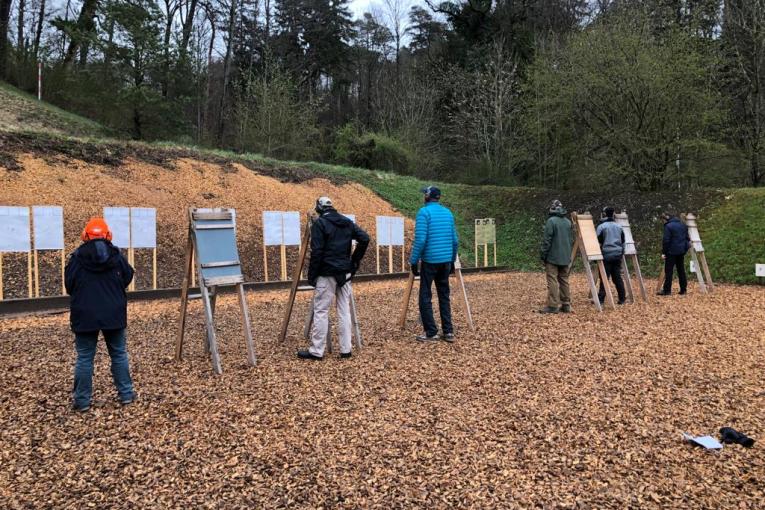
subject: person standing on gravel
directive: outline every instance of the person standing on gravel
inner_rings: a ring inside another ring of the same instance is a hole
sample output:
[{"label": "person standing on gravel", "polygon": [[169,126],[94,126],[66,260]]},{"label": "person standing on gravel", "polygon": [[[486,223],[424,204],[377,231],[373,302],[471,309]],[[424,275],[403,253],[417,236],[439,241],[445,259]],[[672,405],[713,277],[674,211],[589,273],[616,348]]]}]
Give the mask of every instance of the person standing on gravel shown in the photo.
[{"label": "person standing on gravel", "polygon": [[673,270],[677,268],[679,284],[679,294],[682,295],[686,294],[687,286],[687,277],[684,264],[684,257],[690,247],[690,240],[687,226],[676,217],[667,212],[661,214],[664,222],[664,229],[662,243],[662,252],[661,256],[665,264],[665,279],[662,290],[657,295],[666,296],[671,295],[671,289],[673,277]]},{"label": "person standing on gravel", "polygon": [[[329,327],[329,311],[334,298],[338,319],[338,333],[340,345],[340,358],[350,358],[352,349],[351,332],[352,327],[350,310],[351,292],[351,279],[358,270],[370,240],[368,234],[351,220],[336,211],[329,197],[320,197],[316,202],[315,210],[320,215],[313,223],[311,230],[311,253],[308,270],[308,283],[315,288],[313,300],[314,313],[310,348],[305,350],[298,351],[297,356],[302,359],[315,360],[323,359]],[[356,247],[352,250],[352,241],[356,241]]]},{"label": "person standing on gravel", "polygon": [[560,312],[567,313],[571,312],[569,281],[569,276],[573,243],[573,234],[572,223],[567,217],[567,211],[559,200],[553,200],[549,208],[549,216],[544,227],[540,253],[541,259],[545,267],[547,286],[547,306],[538,311],[542,313],[556,313]]},{"label": "person standing on gravel", "polygon": [[[416,217],[415,235],[410,260],[411,270],[414,276],[420,276],[419,299],[419,313],[425,333],[416,337],[419,342],[439,340],[437,326],[434,318],[432,304],[432,285],[435,281],[442,327],[442,339],[448,342],[453,342],[454,336],[450,304],[449,274],[454,274],[459,242],[453,215],[449,209],[439,204],[441,191],[432,185],[422,189],[425,204],[419,211]],[[421,267],[417,266],[421,261]]]},{"label": "person standing on gravel", "polygon": [[70,324],[75,336],[75,344],[77,355],[74,371],[73,408],[83,413],[90,409],[92,394],[92,379],[99,332],[103,334],[111,360],[111,372],[121,405],[129,405],[135,400],[135,394],[130,374],[126,344],[127,310],[126,289],[133,277],[134,271],[118,248],[111,244],[112,234],[103,218],[93,218],[87,224],[81,235],[83,243],[70,257],[65,268],[65,288],[70,297]]},{"label": "person standing on gravel", "polygon": [[[624,304],[626,299],[624,283],[622,277],[622,262],[624,251],[625,236],[622,226],[615,222],[614,215],[615,211],[613,207],[606,207],[603,211],[603,219],[596,229],[596,233],[600,244],[607,278],[611,279],[616,287],[618,298],[618,304]],[[606,282],[601,279],[598,297],[601,304],[604,303],[606,292],[605,286]]]}]

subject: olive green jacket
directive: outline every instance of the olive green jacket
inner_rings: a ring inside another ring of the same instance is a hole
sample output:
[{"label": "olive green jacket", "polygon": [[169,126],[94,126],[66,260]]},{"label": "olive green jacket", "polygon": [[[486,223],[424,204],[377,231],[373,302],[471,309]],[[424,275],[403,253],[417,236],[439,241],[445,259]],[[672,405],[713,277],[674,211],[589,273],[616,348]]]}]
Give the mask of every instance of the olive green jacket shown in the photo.
[{"label": "olive green jacket", "polygon": [[550,212],[550,216],[545,223],[543,237],[540,254],[542,260],[546,263],[562,266],[566,266],[570,264],[571,260],[571,253],[573,245],[573,231],[571,221],[566,217],[567,213],[562,207]]}]

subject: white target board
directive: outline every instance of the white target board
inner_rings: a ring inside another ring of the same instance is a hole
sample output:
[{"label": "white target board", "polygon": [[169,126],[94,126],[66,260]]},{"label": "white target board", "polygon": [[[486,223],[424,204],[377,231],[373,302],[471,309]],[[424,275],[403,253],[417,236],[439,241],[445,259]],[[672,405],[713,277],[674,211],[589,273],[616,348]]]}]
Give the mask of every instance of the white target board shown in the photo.
[{"label": "white target board", "polygon": [[301,242],[301,235],[300,216],[299,212],[293,211],[286,212],[278,211],[263,211],[263,228],[264,244],[267,246],[277,246],[281,245],[290,246],[299,246]]},{"label": "white target board", "polygon": [[755,275],[758,277],[765,277],[765,264],[755,264]]},{"label": "white target board", "polygon": [[63,208],[59,206],[33,206],[32,211],[33,218],[34,250],[61,250],[65,249],[64,238]]},{"label": "white target board", "polygon": [[404,217],[376,216],[376,241],[379,246],[404,246]]},{"label": "white target board", "polygon": [[130,234],[130,208],[126,207],[105,207],[103,214],[104,219],[112,233],[112,244],[120,248],[128,249],[131,245]]},{"label": "white target board", "polygon": [[31,251],[30,225],[30,213],[28,207],[12,207],[4,206],[0,208],[0,252],[27,252]]},{"label": "white target board", "polygon": [[617,213],[615,216],[615,220],[622,228],[625,240],[624,243],[624,255],[636,255],[637,253],[634,239],[631,230],[631,228],[628,217],[626,213]]},{"label": "white target board", "polygon": [[131,218],[130,239],[133,248],[156,248],[156,209],[152,208],[140,208],[136,207],[131,209]]}]

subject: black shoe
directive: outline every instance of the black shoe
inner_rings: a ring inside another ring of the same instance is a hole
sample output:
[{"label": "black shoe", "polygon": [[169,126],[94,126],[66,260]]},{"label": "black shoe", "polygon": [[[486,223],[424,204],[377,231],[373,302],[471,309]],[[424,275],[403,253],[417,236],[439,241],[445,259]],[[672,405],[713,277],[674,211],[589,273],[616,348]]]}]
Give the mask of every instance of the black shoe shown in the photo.
[{"label": "black shoe", "polygon": [[623,305],[627,302],[625,301],[627,300],[623,299],[617,302],[618,305]]},{"label": "black shoe", "polygon": [[548,306],[538,310],[538,313],[547,314],[556,314],[559,312],[558,308]]},{"label": "black shoe", "polygon": [[435,335],[430,336],[426,334],[421,334],[423,335],[418,335],[416,336],[416,340],[422,342],[428,342],[435,341],[439,340],[439,336],[437,334]]},{"label": "black shoe", "polygon": [[352,352],[347,352],[349,353],[340,353],[340,359],[348,359],[352,357]]},{"label": "black shoe", "polygon": [[686,290],[681,290],[680,292],[679,290],[679,295],[685,295],[687,294]]},{"label": "black shoe", "polygon": [[79,413],[87,413],[90,409],[90,405],[87,405],[83,407],[78,407],[73,405],[72,408],[73,411]]},{"label": "black shoe", "polygon": [[572,311],[571,306],[568,304],[563,304],[565,305],[561,305],[559,311],[561,313],[571,313]]},{"label": "black shoe", "polygon": [[120,398],[120,402],[122,406],[126,406],[130,405],[134,403],[138,395],[134,394],[130,397],[122,398]]},{"label": "black shoe", "polygon": [[657,293],[658,296],[670,296],[672,291],[668,292],[662,290]]},{"label": "black shoe", "polygon": [[452,333],[446,333],[441,336],[441,339],[448,343],[453,343],[455,338],[454,334]]},{"label": "black shoe", "polygon": [[297,351],[297,357],[301,359],[314,360],[318,361],[323,359],[323,357],[318,356],[314,355],[309,351],[307,350]]}]

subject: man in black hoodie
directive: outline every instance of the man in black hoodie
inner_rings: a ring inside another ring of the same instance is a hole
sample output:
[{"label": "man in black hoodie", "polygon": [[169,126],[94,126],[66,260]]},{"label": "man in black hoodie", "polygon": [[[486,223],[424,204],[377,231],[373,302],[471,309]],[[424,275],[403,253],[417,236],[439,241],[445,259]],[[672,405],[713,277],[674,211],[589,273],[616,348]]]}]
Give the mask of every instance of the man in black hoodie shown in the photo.
[{"label": "man in black hoodie", "polygon": [[[369,243],[369,235],[348,218],[338,213],[328,197],[320,197],[316,203],[316,211],[320,216],[314,221],[311,231],[311,255],[308,270],[308,280],[310,285],[315,287],[314,299],[314,315],[310,349],[297,352],[298,357],[304,359],[319,360],[323,358],[328,330],[329,310],[334,297],[338,318],[338,333],[340,344],[341,358],[351,358],[351,326],[350,303],[351,291],[350,280],[357,271]],[[356,241],[356,247],[352,251],[352,241]]]},{"label": "man in black hoodie", "polygon": [[127,357],[125,329],[127,325],[127,302],[125,289],[132,280],[134,271],[117,248],[111,242],[112,234],[102,218],[93,218],[88,223],[82,233],[83,244],[71,255],[65,269],[65,286],[70,298],[70,325],[74,333],[77,356],[74,372],[73,405],[75,410],[84,412],[90,409],[92,393],[92,376],[99,331],[102,331],[111,360],[111,372],[120,402],[124,405],[132,404],[135,396]]},{"label": "man in black hoodie", "polygon": [[662,242],[662,251],[661,256],[665,265],[665,279],[662,290],[657,295],[666,296],[671,295],[671,289],[673,277],[673,269],[677,269],[679,284],[679,294],[684,295],[687,290],[687,275],[686,275],[684,258],[690,246],[690,240],[687,226],[678,218],[668,212],[662,213],[662,219],[664,223],[664,230]]}]

